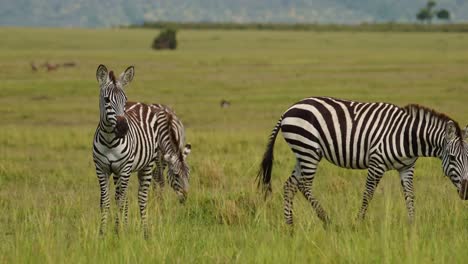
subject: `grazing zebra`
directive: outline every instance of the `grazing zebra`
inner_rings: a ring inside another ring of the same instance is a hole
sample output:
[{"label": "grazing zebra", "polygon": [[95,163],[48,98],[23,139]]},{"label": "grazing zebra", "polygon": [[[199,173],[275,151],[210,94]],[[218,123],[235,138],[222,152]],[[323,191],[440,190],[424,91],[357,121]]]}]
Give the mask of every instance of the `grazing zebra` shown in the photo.
[{"label": "grazing zebra", "polygon": [[[175,143],[174,147],[177,153],[181,153],[181,160],[185,162],[187,158],[191,151],[191,144],[185,144],[185,130],[183,125],[172,109],[165,105],[159,104],[149,104],[150,108],[155,112],[162,111],[166,111],[166,114],[171,117],[170,126],[171,135],[171,140]],[[156,192],[158,185],[162,192],[165,184],[163,173],[168,163],[163,159],[163,155],[157,152],[157,156],[155,160],[156,165],[153,171],[153,188]],[[176,177],[174,177],[174,169],[169,168],[167,176],[170,186],[175,190],[179,189],[177,186],[177,181],[175,181]],[[131,109],[136,106],[140,104],[139,102],[126,102],[126,109]],[[179,200],[183,203],[184,199]],[[179,197],[183,198],[183,196]]]},{"label": "grazing zebra", "polygon": [[165,159],[177,172],[175,177],[180,189],[176,191],[185,199],[188,188],[188,176],[187,169],[181,163],[178,155],[173,148],[173,144],[170,140],[168,118],[164,111],[154,112],[150,106],[144,104],[125,110],[126,96],[123,88],[132,81],[134,74],[134,67],[128,67],[117,79],[112,71],[108,72],[104,65],[99,65],[96,75],[100,88],[100,120],[94,136],[93,151],[93,156],[101,192],[100,204],[101,210],[101,220],[100,233],[103,234],[106,228],[108,213],[110,207],[109,188],[109,178],[112,173],[116,188],[115,199],[120,210],[116,218],[116,232],[119,227],[119,215],[124,214],[124,222],[127,222],[128,204],[126,193],[131,172],[138,171],[139,186],[138,197],[142,225],[145,238],[148,237],[146,210],[148,190],[152,176],[152,170],[155,160],[157,151],[161,151]]},{"label": "grazing zebra", "polygon": [[374,191],[385,171],[394,169],[399,172],[410,222],[414,216],[413,172],[415,163],[418,157],[437,157],[441,159],[443,171],[457,188],[460,198],[468,200],[468,143],[463,140],[468,136],[467,127],[463,132],[457,123],[447,116],[430,109],[414,104],[401,107],[385,103],[363,103],[326,97],[312,97],[304,99],[290,107],[281,117],[272,131],[259,173],[259,184],[263,185],[265,192],[271,192],[271,179],[274,143],[280,128],[285,139],[296,156],[296,164],[292,174],[284,184],[284,214],[287,225],[293,223],[292,209],[294,196],[298,189],[311,204],[318,216],[327,225],[329,218],[312,192],[312,185],[318,164],[323,157],[337,166],[354,169],[369,169],[358,219],[363,219]]}]

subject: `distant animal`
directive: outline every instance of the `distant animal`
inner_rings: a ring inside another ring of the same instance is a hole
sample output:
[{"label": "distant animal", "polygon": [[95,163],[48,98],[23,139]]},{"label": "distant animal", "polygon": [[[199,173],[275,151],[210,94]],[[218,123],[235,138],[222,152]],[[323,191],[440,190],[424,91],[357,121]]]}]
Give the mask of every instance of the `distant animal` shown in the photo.
[{"label": "distant animal", "polygon": [[138,197],[142,226],[145,239],[149,237],[146,211],[148,190],[152,176],[152,169],[159,150],[162,156],[174,173],[175,180],[179,189],[175,191],[183,197],[179,199],[186,199],[188,191],[188,166],[180,159],[180,155],[174,147],[170,134],[170,118],[165,111],[154,112],[149,105],[139,104],[125,111],[125,106],[127,99],[124,89],[134,78],[134,67],[130,66],[117,79],[112,71],[108,71],[104,65],[99,65],[96,74],[100,89],[99,105],[100,109],[100,120],[94,136],[93,147],[93,158],[101,191],[100,205],[101,209],[101,216],[100,235],[105,233],[110,205],[109,190],[109,180],[111,173],[116,187],[115,197],[119,210],[116,219],[116,232],[119,228],[120,217],[124,217],[124,223],[127,223],[128,207],[128,201],[126,195],[130,173],[138,171],[139,188]]},{"label": "distant animal", "polygon": [[369,169],[358,219],[363,219],[376,188],[385,171],[394,169],[399,172],[409,218],[411,222],[414,217],[414,205],[413,176],[415,163],[418,157],[437,157],[442,160],[442,169],[455,186],[461,199],[468,200],[468,143],[464,141],[468,135],[468,129],[461,130],[457,122],[445,115],[425,107],[413,104],[401,107],[386,103],[364,103],[325,97],[310,97],[302,100],[290,107],[281,117],[272,131],[259,172],[259,183],[267,193],[271,192],[271,180],[274,143],[280,128],[284,138],[296,157],[296,164],[291,175],[284,184],[284,216],[287,224],[293,224],[293,198],[299,189],[315,210],[318,216],[326,225],[330,219],[312,192],[312,185],[319,162],[323,157],[337,166],[354,169]]},{"label": "distant animal", "polygon": [[74,62],[66,62],[61,65],[64,67],[75,67],[77,64]]},{"label": "distant animal", "polygon": [[[155,112],[162,111],[166,111],[167,117],[169,118],[168,122],[170,125],[170,137],[175,144],[174,148],[177,149],[177,152],[183,161],[186,162],[187,158],[191,151],[191,144],[186,144],[185,133],[184,127],[182,123],[173,110],[169,107],[165,105],[159,104],[149,104],[149,107]],[[153,171],[153,188],[156,193],[158,187],[162,191],[165,185],[165,182],[163,173],[168,163],[165,161],[161,152],[158,152],[155,161],[156,165]],[[174,171],[174,168],[169,167],[167,175],[168,180],[169,184],[176,192],[182,188],[176,185],[180,184],[179,183],[174,176],[179,173]],[[127,102],[126,107],[127,111],[131,111],[132,108],[137,106],[142,103],[136,102]],[[180,199],[180,203],[184,201],[184,199]],[[179,195],[179,198],[183,198],[183,196]]]},{"label": "distant animal", "polygon": [[223,99],[222,101],[221,99],[220,106],[222,108],[228,108],[231,104],[230,102]]},{"label": "distant animal", "polygon": [[51,71],[57,70],[60,66],[59,64],[50,64],[49,62],[45,62],[43,65],[49,73]]},{"label": "distant animal", "polygon": [[38,69],[34,62],[30,62],[31,67],[32,71],[37,72]]}]

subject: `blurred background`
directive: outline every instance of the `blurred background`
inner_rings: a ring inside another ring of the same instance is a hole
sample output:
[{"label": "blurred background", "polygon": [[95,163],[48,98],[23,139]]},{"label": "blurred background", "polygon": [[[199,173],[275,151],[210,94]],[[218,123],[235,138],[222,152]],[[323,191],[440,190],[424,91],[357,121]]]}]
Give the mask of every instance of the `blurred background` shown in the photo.
[{"label": "blurred background", "polygon": [[[424,0],[413,0],[409,1],[399,0],[266,0],[193,0],[189,1],[179,0],[136,0],[132,1],[116,0],[101,1],[89,0],[23,0],[19,1],[3,0],[0,3],[2,7],[0,13],[0,25],[27,26],[78,27],[99,27],[127,25],[140,25],[146,22],[163,21],[189,22],[258,23],[335,23],[344,24],[394,22],[414,22],[416,12],[425,6],[428,1]],[[468,21],[468,2],[463,0],[439,0],[434,2],[443,9],[450,10],[451,20],[457,22]]]}]

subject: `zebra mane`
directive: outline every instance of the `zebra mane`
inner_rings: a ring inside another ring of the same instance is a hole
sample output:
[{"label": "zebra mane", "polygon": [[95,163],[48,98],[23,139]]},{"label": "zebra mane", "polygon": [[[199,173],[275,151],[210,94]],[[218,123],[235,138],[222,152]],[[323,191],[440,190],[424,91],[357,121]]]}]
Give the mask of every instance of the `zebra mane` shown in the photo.
[{"label": "zebra mane", "polygon": [[168,109],[164,109],[165,112],[167,116],[167,123],[169,130],[169,137],[174,150],[177,150],[177,153],[181,161],[182,159],[183,161],[182,152],[179,148],[179,145],[177,141],[177,137],[173,128],[172,124],[174,117],[174,113]]},{"label": "zebra mane", "polygon": [[456,135],[460,137],[462,135],[460,126],[459,126],[458,122],[457,122],[445,114],[443,113],[438,112],[433,109],[423,106],[416,104],[409,104],[405,106],[404,105],[403,110],[410,115],[416,117],[420,117],[422,112],[423,115],[428,115],[432,117],[436,118],[444,122],[452,121],[455,125],[456,129]]}]

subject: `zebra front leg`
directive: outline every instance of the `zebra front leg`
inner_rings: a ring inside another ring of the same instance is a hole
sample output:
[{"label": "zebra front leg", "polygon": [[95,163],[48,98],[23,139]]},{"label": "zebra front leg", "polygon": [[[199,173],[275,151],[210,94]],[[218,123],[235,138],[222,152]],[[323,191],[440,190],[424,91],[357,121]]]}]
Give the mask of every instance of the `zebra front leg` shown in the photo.
[{"label": "zebra front leg", "polygon": [[139,185],[138,198],[139,205],[140,209],[141,221],[145,240],[149,238],[148,230],[147,217],[147,206],[148,190],[151,183],[152,173],[152,169],[153,165],[144,168],[138,172]]},{"label": "zebra front leg", "polygon": [[371,166],[368,170],[368,175],[366,181],[365,190],[364,190],[362,206],[361,207],[358,216],[358,220],[361,221],[365,218],[365,215],[369,204],[373,197],[376,188],[385,171],[384,169],[378,166]]},{"label": "zebra front leg", "polygon": [[294,169],[292,173],[292,174],[287,180],[284,184],[284,214],[285,220],[287,225],[293,225],[293,200],[296,193],[298,189],[297,180],[294,176],[296,171]]},{"label": "zebra front leg", "polygon": [[[119,202],[121,193],[121,189],[119,179],[119,175],[115,174],[113,174],[113,181],[115,188],[115,196],[114,198],[118,209],[119,207]],[[117,235],[119,232],[119,224],[120,226],[118,215],[117,216],[115,220],[115,231]]]},{"label": "zebra front leg", "polygon": [[[120,198],[122,194],[121,188],[121,184],[119,181],[119,176],[115,174],[113,176],[113,180],[115,188],[115,201],[119,209]],[[128,221],[128,199],[125,199],[124,210],[124,214],[123,219],[124,217],[124,225],[127,225]],[[120,223],[120,219],[118,215],[115,220],[115,231],[117,235],[119,233]]]},{"label": "zebra front leg", "polygon": [[401,182],[401,184],[403,188],[406,206],[408,211],[409,222],[412,223],[414,219],[414,197],[413,182],[414,168],[414,164],[399,170]]},{"label": "zebra front leg", "polygon": [[[166,165],[164,161],[163,161],[158,158],[160,157],[156,158],[156,164],[152,174],[153,180],[153,189],[155,193],[158,198],[162,199],[162,192],[164,188],[165,184],[164,175],[165,165]],[[158,190],[158,185],[159,187],[159,193]]]},{"label": "zebra front leg", "polygon": [[121,172],[117,178],[118,178],[116,186],[116,199],[118,210],[116,214],[115,224],[115,228],[116,234],[119,234],[120,226],[120,218],[124,218],[124,223],[127,222],[128,211],[128,207],[127,194],[126,194],[128,187],[128,183],[130,175],[130,168],[128,168],[128,172]]},{"label": "zebra front leg", "polygon": [[107,220],[110,207],[109,186],[109,176],[111,176],[107,173],[102,172],[101,170],[97,168],[96,170],[99,183],[100,187],[100,203],[101,219],[99,233],[100,235],[104,235],[105,231],[107,228]]}]

